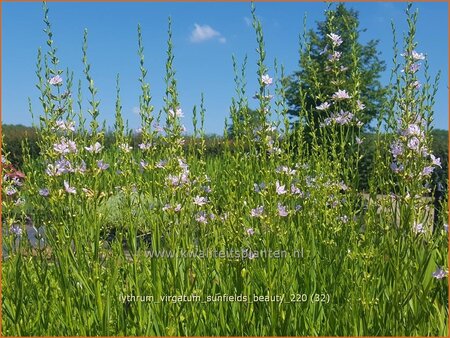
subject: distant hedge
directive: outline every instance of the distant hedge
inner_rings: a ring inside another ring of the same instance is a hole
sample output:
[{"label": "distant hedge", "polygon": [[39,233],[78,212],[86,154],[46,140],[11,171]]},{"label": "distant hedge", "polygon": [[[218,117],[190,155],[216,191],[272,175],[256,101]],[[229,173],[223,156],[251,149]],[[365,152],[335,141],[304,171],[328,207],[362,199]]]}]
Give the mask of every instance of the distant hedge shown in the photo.
[{"label": "distant hedge", "polygon": [[[20,169],[23,164],[22,142],[27,138],[31,157],[36,158],[39,154],[39,148],[37,144],[37,133],[34,128],[21,125],[2,125],[2,131],[4,144],[3,149],[9,153],[9,159],[16,168]],[[448,131],[436,129],[432,131],[433,138],[432,153],[441,158],[442,168],[437,170],[433,174],[433,182],[436,186],[440,182],[442,189],[447,190],[448,168]],[[368,175],[370,174],[372,166],[372,155],[375,148],[374,144],[375,138],[375,134],[365,134],[364,151],[363,158],[360,163],[360,188],[364,190],[368,189]],[[205,141],[207,156],[218,156],[224,151],[224,143],[222,137],[212,135],[208,135]],[[105,147],[109,147],[114,141],[112,133],[107,133],[105,139]],[[186,137],[185,149],[188,149],[193,141],[193,137]],[[133,146],[136,148],[140,141],[139,135],[133,137]]]}]

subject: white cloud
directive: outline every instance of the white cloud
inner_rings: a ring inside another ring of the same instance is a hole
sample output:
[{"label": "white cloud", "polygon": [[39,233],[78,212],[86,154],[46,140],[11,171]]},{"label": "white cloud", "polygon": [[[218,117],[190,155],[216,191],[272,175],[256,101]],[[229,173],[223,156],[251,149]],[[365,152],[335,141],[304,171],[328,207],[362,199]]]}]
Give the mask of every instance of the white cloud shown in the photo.
[{"label": "white cloud", "polygon": [[195,28],[194,29],[191,33],[190,40],[193,43],[199,43],[213,39],[217,38],[221,43],[225,43],[226,39],[219,32],[215,30],[210,26],[208,25],[204,25],[194,24]]},{"label": "white cloud", "polygon": [[247,26],[250,27],[252,26],[252,20],[250,18],[246,17],[244,17],[244,21]]}]

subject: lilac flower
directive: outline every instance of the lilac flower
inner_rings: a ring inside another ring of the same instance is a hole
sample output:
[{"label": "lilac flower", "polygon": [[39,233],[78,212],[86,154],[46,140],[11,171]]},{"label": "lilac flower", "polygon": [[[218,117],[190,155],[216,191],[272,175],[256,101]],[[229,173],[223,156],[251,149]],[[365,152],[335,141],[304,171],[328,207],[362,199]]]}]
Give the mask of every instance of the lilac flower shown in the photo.
[{"label": "lilac flower", "polygon": [[433,154],[430,154],[430,155],[432,162],[433,165],[438,166],[442,168],[441,165],[441,160],[440,158],[436,158]]},{"label": "lilac flower", "polygon": [[415,73],[420,69],[420,65],[422,64],[419,63],[415,63],[411,65],[409,69],[410,72],[414,74]]},{"label": "lilac flower", "polygon": [[77,151],[77,147],[75,142],[71,140],[67,140],[64,138],[62,138],[60,142],[61,143],[56,143],[53,145],[53,149],[57,152],[61,154],[76,153]]},{"label": "lilac flower", "polygon": [[297,195],[302,195],[302,191],[296,186],[293,183],[290,188],[292,194]]},{"label": "lilac flower", "polygon": [[68,140],[67,143],[68,147],[70,152],[75,153],[77,152],[77,148],[76,143],[72,140]]},{"label": "lilac flower", "polygon": [[356,137],[356,142],[359,146],[360,145],[364,142],[358,137]]},{"label": "lilac flower", "polygon": [[186,171],[182,173],[181,176],[181,184],[185,184],[189,183],[188,172],[189,171]]},{"label": "lilac flower", "polygon": [[84,160],[82,160],[80,165],[75,169],[76,172],[81,173],[82,173],[82,174],[86,172],[86,164]]},{"label": "lilac flower", "polygon": [[334,33],[329,33],[331,34],[327,34],[327,35],[332,41],[334,47],[340,46],[341,45],[343,41],[340,35],[338,35]]},{"label": "lilac flower", "polygon": [[415,223],[413,227],[413,231],[417,234],[421,233],[425,233],[425,230],[422,223]]},{"label": "lilac flower", "polygon": [[338,51],[334,51],[333,54],[329,54],[328,59],[329,61],[334,62],[339,61],[340,57],[341,59],[342,53]]},{"label": "lilac flower", "polygon": [[175,208],[174,206],[174,211],[177,212],[181,211],[182,207],[181,204],[176,204]]},{"label": "lilac flower", "polygon": [[247,235],[251,236],[255,234],[253,233],[255,233],[253,228],[248,228],[246,231]]},{"label": "lilac flower", "polygon": [[62,154],[66,154],[70,152],[70,151],[67,145],[63,140],[61,143],[56,143],[53,145],[53,149],[58,153]]},{"label": "lilac flower", "polygon": [[302,206],[300,205],[296,205],[295,208],[295,212],[297,212],[301,210],[302,208]]},{"label": "lilac flower", "polygon": [[161,169],[165,167],[167,163],[167,161],[166,160],[162,160],[158,162],[155,165],[156,168],[160,168]]},{"label": "lilac flower", "polygon": [[70,194],[76,194],[76,189],[74,187],[70,187],[69,183],[65,180],[64,181],[64,187],[66,192]]},{"label": "lilac flower", "polygon": [[278,204],[277,208],[278,210],[278,214],[280,217],[284,217],[288,216],[289,213],[288,212],[285,206],[284,206],[279,203]]},{"label": "lilac flower", "polygon": [[155,127],[156,132],[161,133],[165,130],[164,129],[160,124],[156,123],[154,123],[153,126],[154,129]]},{"label": "lilac flower", "polygon": [[207,194],[211,193],[212,191],[210,187],[211,186],[202,186],[203,191]]},{"label": "lilac flower", "polygon": [[423,60],[425,59],[425,57],[423,53],[419,53],[414,50],[413,50],[411,54],[412,58],[416,61]]},{"label": "lilac flower", "polygon": [[419,89],[421,86],[420,82],[417,80],[412,83],[412,87],[415,89]]},{"label": "lilac flower", "polygon": [[350,188],[343,182],[345,181],[340,181],[342,182],[338,182],[337,185],[338,186],[340,190],[346,191]]},{"label": "lilac flower", "polygon": [[332,98],[336,100],[345,99],[350,99],[351,97],[349,95],[346,90],[339,90],[333,94],[332,97]]},{"label": "lilac flower", "polygon": [[410,139],[409,138],[408,144],[408,148],[410,148],[412,150],[418,150],[420,143],[419,139],[415,136]]},{"label": "lilac flower", "polygon": [[286,192],[285,185],[280,185],[279,181],[277,179],[276,184],[276,192],[279,196],[280,195],[286,194],[287,190]]},{"label": "lilac flower", "polygon": [[346,111],[340,110],[339,114],[334,114],[332,118],[337,124],[344,125],[349,123],[352,119],[354,115],[353,113]]},{"label": "lilac flower", "polygon": [[57,175],[55,176],[59,176],[59,175],[71,172],[74,172],[74,170],[71,162],[63,157],[55,162],[56,172],[57,170]]},{"label": "lilac flower", "polygon": [[391,144],[390,149],[392,150],[390,150],[394,158],[396,158],[401,155],[402,155],[404,150],[403,151],[403,146],[401,142],[398,140],[396,140]]},{"label": "lilac flower", "polygon": [[264,208],[263,206],[259,206],[256,208],[251,210],[251,216],[254,217],[262,217],[262,216],[264,212]]},{"label": "lilac flower", "polygon": [[181,118],[185,116],[184,115],[181,109],[182,108],[177,108],[175,112],[171,109],[168,111],[168,113],[172,118],[179,117]]},{"label": "lilac flower", "polygon": [[99,153],[103,148],[103,146],[98,142],[94,143],[96,144],[84,148],[90,153]]},{"label": "lilac flower", "polygon": [[445,278],[448,274],[448,271],[443,269],[443,267],[438,267],[436,271],[432,273],[432,276],[437,279],[441,279]]},{"label": "lilac flower", "polygon": [[254,184],[254,190],[255,192],[259,192],[263,191],[266,187],[265,183],[263,182],[259,184],[255,183]]},{"label": "lilac flower", "polygon": [[270,75],[266,74],[261,76],[261,82],[265,85],[271,85],[273,81],[273,79],[268,76]]},{"label": "lilac flower", "polygon": [[324,49],[318,54],[321,55],[325,54],[328,50],[328,45],[325,45]]},{"label": "lilac flower", "polygon": [[44,188],[39,190],[39,195],[40,195],[44,197],[48,197],[50,193],[49,190],[50,189]]},{"label": "lilac flower", "polygon": [[359,111],[365,109],[366,106],[359,100],[357,100],[357,110]]},{"label": "lilac flower", "polygon": [[392,162],[390,166],[391,170],[395,173],[400,173],[402,170],[403,172],[404,166],[400,164],[399,166],[396,162]]},{"label": "lilac flower", "polygon": [[188,165],[187,163],[182,160],[184,159],[179,158],[178,161],[179,166],[182,170],[187,171],[189,166]]},{"label": "lilac flower", "polygon": [[141,143],[138,145],[141,150],[146,150],[151,149],[151,144],[149,143]]},{"label": "lilac flower", "polygon": [[206,213],[203,211],[199,211],[201,212],[197,213],[196,218],[195,218],[197,222],[204,224],[207,224],[208,221],[207,220]]},{"label": "lilac flower", "polygon": [[417,124],[409,124],[407,128],[403,134],[403,135],[408,136],[422,136],[423,134],[420,128]]},{"label": "lilac flower", "polygon": [[287,166],[278,166],[276,169],[277,174],[278,173],[285,172],[289,169],[288,168]]},{"label": "lilac flower", "polygon": [[12,184],[16,186],[21,187],[23,184],[21,180],[17,177],[13,177],[12,180]]},{"label": "lilac flower", "polygon": [[132,149],[131,145],[130,147],[129,144],[123,143],[124,144],[120,144],[119,147],[121,149],[126,153],[129,153]]},{"label": "lilac flower", "polygon": [[171,209],[171,205],[170,204],[166,204],[162,207],[162,211],[170,211]]},{"label": "lilac flower", "polygon": [[141,169],[146,169],[148,167],[148,163],[144,160],[142,160],[141,159],[140,164]]},{"label": "lilac flower", "polygon": [[20,227],[19,225],[15,224],[13,224],[10,228],[10,232],[15,235],[17,236],[21,236],[23,232],[23,231]]},{"label": "lilac flower", "polygon": [[423,168],[422,173],[423,176],[427,176],[431,175],[434,169],[434,167],[428,166],[427,166]]},{"label": "lilac flower", "polygon": [[21,206],[25,204],[25,200],[23,198],[19,198],[13,203],[17,206]]},{"label": "lilac flower", "polygon": [[6,193],[8,196],[12,196],[17,193],[17,192],[16,188],[12,187],[7,187],[6,189]]},{"label": "lilac flower", "polygon": [[63,80],[60,75],[57,75],[49,79],[49,84],[52,85],[57,86],[62,84]]},{"label": "lilac flower", "polygon": [[328,109],[331,105],[327,102],[325,102],[323,103],[318,106],[316,106],[316,109],[319,110],[324,110]]},{"label": "lilac flower", "polygon": [[62,130],[66,130],[75,131],[75,125],[73,121],[67,121],[59,120],[55,122],[58,129]]},{"label": "lilac flower", "polygon": [[167,178],[167,179],[172,186],[176,187],[180,185],[181,181],[180,177],[175,175],[169,174]]},{"label": "lilac flower", "polygon": [[46,169],[45,171],[48,176],[58,176],[59,174],[57,168],[52,164],[48,164]]},{"label": "lilac flower", "polygon": [[199,205],[197,206],[202,206],[206,204],[207,202],[207,198],[200,196],[197,195],[194,199],[194,204]]},{"label": "lilac flower", "polygon": [[101,170],[107,170],[109,168],[109,164],[104,162],[103,160],[98,160],[97,163],[98,168]]}]

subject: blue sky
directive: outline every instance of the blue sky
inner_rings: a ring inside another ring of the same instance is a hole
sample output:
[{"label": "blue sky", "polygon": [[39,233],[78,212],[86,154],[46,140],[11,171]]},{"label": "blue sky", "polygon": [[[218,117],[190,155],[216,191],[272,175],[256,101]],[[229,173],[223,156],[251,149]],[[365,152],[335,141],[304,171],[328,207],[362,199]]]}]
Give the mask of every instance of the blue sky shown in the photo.
[{"label": "blue sky", "polygon": [[[247,77],[249,100],[253,106],[257,105],[251,98],[257,87],[256,64],[256,42],[254,30],[249,23],[250,14],[250,2],[232,3],[51,3],[48,8],[55,41],[62,67],[72,69],[75,74],[75,84],[80,79],[87,85],[82,71],[81,52],[83,30],[87,27],[89,34],[88,57],[100,101],[101,118],[106,120],[111,127],[114,121],[115,81],[116,74],[120,73],[123,113],[131,128],[139,128],[139,117],[137,111],[140,88],[138,80],[140,75],[137,52],[137,24],[141,23],[145,50],[145,58],[155,111],[161,109],[163,102],[167,28],[167,17],[172,16],[174,51],[180,102],[185,115],[184,120],[188,133],[192,131],[192,107],[199,104],[201,92],[205,94],[206,116],[205,126],[207,132],[221,134],[234,91],[233,74],[231,56],[235,55],[240,63],[248,53]],[[2,123],[31,125],[31,117],[28,111],[28,96],[32,101],[34,114],[39,116],[40,110],[35,72],[37,49],[45,46],[46,37],[43,32],[41,3],[2,3]],[[267,53],[267,64],[272,76],[274,58],[284,65],[287,75],[296,70],[298,62],[298,36],[303,30],[303,16],[306,11],[308,28],[316,28],[316,22],[324,19],[325,3],[256,3],[257,14],[262,22]],[[417,29],[418,52],[427,53],[432,76],[440,69],[442,74],[435,106],[435,128],[448,129],[448,3],[419,2],[412,7],[419,10],[419,19]],[[407,28],[404,12],[407,3],[374,2],[370,3],[347,3],[359,12],[361,27],[368,30],[360,35],[362,42],[375,38],[380,40],[379,48],[390,69],[392,54],[392,36],[390,21],[394,20],[398,34],[406,32]],[[386,84],[390,75],[387,71],[381,79]],[[87,92],[83,107],[87,108]]]}]

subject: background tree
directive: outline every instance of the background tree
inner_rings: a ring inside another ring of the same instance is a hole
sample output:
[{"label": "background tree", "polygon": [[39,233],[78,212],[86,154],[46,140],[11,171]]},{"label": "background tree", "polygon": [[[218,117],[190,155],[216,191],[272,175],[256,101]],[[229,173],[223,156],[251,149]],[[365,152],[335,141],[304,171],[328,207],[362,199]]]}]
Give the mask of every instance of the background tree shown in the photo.
[{"label": "background tree", "polygon": [[[379,82],[380,73],[385,70],[385,62],[379,59],[380,54],[377,50],[378,40],[371,40],[364,45],[359,42],[359,35],[366,30],[359,28],[358,12],[352,9],[348,9],[342,2],[334,8],[326,12],[326,21],[318,22],[316,31],[310,30],[304,34],[304,44],[300,52],[299,70],[286,79],[287,85],[287,100],[289,107],[288,115],[292,118],[299,117],[302,109],[310,114],[306,121],[303,120],[305,135],[309,135],[328,116],[329,112],[316,110],[316,107],[323,102],[323,98],[330,97],[337,89],[330,72],[329,66],[332,55],[329,49],[330,39],[327,35],[332,33],[340,35],[343,42],[339,47],[341,54],[339,62],[343,74],[340,89],[355,87],[355,79],[353,75],[357,70],[361,76],[358,76],[360,83],[358,84],[360,101],[366,106],[360,117],[367,131],[371,129],[369,123],[381,110],[386,90]],[[297,118],[293,124],[297,124],[302,120]]]}]

